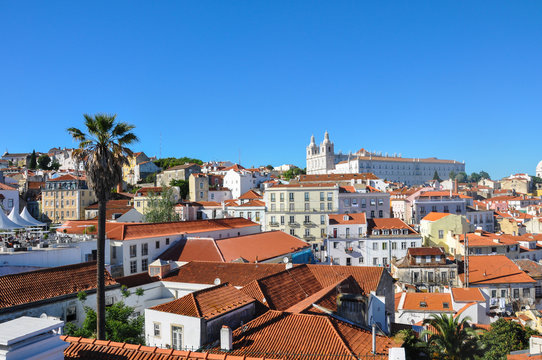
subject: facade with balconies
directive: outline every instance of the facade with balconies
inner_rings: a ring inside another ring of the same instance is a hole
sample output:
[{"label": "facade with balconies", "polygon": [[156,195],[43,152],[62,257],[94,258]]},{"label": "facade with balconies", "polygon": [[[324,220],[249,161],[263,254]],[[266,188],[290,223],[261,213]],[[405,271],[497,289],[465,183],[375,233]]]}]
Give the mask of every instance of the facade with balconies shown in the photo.
[{"label": "facade with balconies", "polygon": [[472,205],[472,198],[468,197],[464,197],[456,193],[445,191],[428,191],[420,194],[412,203],[412,219],[413,223],[419,224],[422,219],[431,212],[445,213],[449,213],[457,215],[466,215],[468,205]]},{"label": "facade with balconies", "polygon": [[331,264],[357,266],[381,266],[388,267],[392,259],[404,257],[408,248],[421,246],[422,237],[404,222],[399,219],[392,218],[374,219],[366,219],[365,213],[347,214],[329,215],[329,221],[327,231],[328,238],[325,243],[327,259]]}]

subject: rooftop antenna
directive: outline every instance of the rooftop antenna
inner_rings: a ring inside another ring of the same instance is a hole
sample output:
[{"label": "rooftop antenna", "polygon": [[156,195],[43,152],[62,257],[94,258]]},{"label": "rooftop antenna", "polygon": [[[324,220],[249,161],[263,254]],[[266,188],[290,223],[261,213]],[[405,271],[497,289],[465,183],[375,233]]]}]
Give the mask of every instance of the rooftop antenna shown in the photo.
[{"label": "rooftop antenna", "polygon": [[465,239],[465,265],[464,263],[465,269],[465,287],[468,288],[469,286],[469,257],[468,238],[467,233],[464,233]]},{"label": "rooftop antenna", "polygon": [[162,158],[161,154],[162,148],[162,134],[160,131],[160,135],[159,150],[159,158]]}]

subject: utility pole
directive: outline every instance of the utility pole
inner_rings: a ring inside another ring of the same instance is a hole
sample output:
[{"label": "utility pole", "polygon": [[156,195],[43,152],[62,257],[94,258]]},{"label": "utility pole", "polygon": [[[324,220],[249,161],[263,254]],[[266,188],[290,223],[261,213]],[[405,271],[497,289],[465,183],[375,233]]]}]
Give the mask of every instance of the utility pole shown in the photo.
[{"label": "utility pole", "polygon": [[465,277],[464,275],[465,281],[465,287],[468,288],[469,286],[469,255],[468,238],[467,233],[464,233],[465,239],[465,261],[464,265],[465,269],[464,268],[465,273]]}]

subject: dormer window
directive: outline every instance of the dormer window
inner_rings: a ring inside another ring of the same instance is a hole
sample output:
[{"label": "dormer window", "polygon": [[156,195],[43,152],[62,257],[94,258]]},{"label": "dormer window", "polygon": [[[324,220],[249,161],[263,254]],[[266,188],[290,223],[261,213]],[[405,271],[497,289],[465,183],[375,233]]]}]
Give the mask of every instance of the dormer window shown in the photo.
[{"label": "dormer window", "polygon": [[445,309],[449,309],[449,303],[448,302],[444,302],[443,304],[443,308]]},{"label": "dormer window", "polygon": [[392,233],[394,234],[392,235],[399,235],[400,233],[401,232],[397,229],[394,229]]},{"label": "dormer window", "polygon": [[441,257],[442,256],[439,255],[435,256],[435,260],[436,262],[440,262],[441,261]]},{"label": "dormer window", "polygon": [[427,307],[427,303],[425,301],[421,301],[420,303],[420,307],[424,307],[423,308]]},{"label": "dormer window", "polygon": [[383,235],[389,235],[389,230],[385,229],[384,231],[383,229]]},{"label": "dormer window", "polygon": [[349,220],[349,216],[348,215],[344,215],[343,218],[344,222],[345,221]]},{"label": "dormer window", "polygon": [[408,234],[408,229],[403,229],[403,234],[406,235]]},{"label": "dormer window", "polygon": [[378,230],[373,230],[372,233],[374,235],[379,235],[380,233],[380,231]]}]

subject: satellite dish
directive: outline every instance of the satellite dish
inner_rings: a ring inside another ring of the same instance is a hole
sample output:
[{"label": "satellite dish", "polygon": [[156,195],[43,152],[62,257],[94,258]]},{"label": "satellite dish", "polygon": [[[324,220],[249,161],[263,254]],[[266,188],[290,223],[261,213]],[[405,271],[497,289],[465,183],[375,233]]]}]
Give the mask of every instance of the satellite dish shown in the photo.
[{"label": "satellite dish", "polygon": [[215,278],[214,283],[214,285],[220,285],[221,283],[221,282],[220,278]]},{"label": "satellite dish", "polygon": [[41,319],[47,319],[48,317],[49,316],[45,313],[42,313],[40,316]]},{"label": "satellite dish", "polygon": [[283,259],[283,263],[287,264],[288,262],[289,264],[289,258],[288,257],[284,257]]}]

